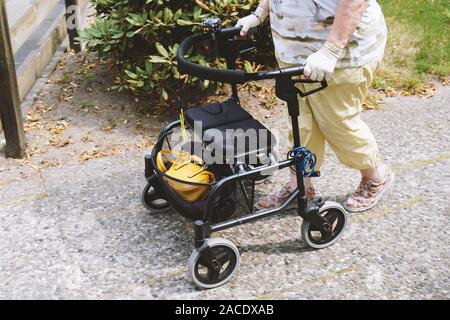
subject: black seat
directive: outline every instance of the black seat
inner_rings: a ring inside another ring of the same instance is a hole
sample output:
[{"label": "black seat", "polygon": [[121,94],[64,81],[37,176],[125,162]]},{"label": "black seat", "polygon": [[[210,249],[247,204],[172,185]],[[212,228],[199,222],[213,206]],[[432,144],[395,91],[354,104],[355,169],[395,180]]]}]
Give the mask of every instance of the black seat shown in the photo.
[{"label": "black seat", "polygon": [[244,162],[248,164],[256,164],[255,160],[260,161],[255,158],[251,158],[251,156],[259,156],[263,155],[268,156],[276,144],[275,136],[263,125],[258,120],[252,119],[226,125],[206,130],[203,134],[203,140],[207,149],[214,158],[218,152],[222,152],[223,159],[228,163],[237,161]]},{"label": "black seat", "polygon": [[187,124],[194,130],[194,122],[200,121],[202,125],[202,131],[223,126],[228,124],[240,122],[246,120],[252,119],[252,116],[246,111],[234,100],[229,100],[224,102],[209,104],[196,108],[190,108],[185,113],[185,119]]}]

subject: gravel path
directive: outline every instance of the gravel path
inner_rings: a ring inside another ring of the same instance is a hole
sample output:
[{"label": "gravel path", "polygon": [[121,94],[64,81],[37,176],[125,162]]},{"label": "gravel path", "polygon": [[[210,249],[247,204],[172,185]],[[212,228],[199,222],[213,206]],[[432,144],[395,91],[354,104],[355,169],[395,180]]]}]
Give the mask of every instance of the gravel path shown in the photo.
[{"label": "gravel path", "polygon": [[[364,116],[377,136],[384,160],[395,168],[397,178],[395,190],[374,209],[366,213],[351,215],[349,226],[343,238],[331,248],[319,251],[310,251],[300,239],[301,219],[291,214],[279,216],[229,230],[219,235],[237,244],[241,253],[241,270],[230,283],[218,289],[207,291],[196,290],[189,281],[187,274],[187,261],[192,250],[192,230],[189,223],[173,212],[149,216],[138,200],[143,181],[143,149],[131,146],[141,141],[134,135],[131,143],[120,152],[85,161],[61,161],[81,151],[82,128],[72,118],[64,118],[73,125],[71,137],[79,137],[66,151],[64,147],[33,156],[31,162],[0,159],[0,261],[0,298],[75,299],[141,299],[170,298],[200,299],[239,298],[262,299],[385,299],[421,298],[430,299],[450,299],[449,234],[450,156],[449,130],[450,112],[450,87],[438,87],[437,94],[431,98],[405,97],[389,98],[382,110],[366,112]],[[358,175],[338,163],[328,150],[329,156],[318,184],[326,198],[342,201],[358,184]],[[119,126],[107,136],[113,141],[126,142],[130,132]],[[284,128],[284,118],[266,116],[263,120],[271,127]],[[60,162],[52,166],[39,166],[49,153]],[[45,130],[28,132],[29,141],[36,141]],[[95,127],[93,123],[85,124],[94,136]],[[58,109],[48,113],[60,116],[62,111]],[[155,125],[153,132],[157,132],[161,125]]]}]

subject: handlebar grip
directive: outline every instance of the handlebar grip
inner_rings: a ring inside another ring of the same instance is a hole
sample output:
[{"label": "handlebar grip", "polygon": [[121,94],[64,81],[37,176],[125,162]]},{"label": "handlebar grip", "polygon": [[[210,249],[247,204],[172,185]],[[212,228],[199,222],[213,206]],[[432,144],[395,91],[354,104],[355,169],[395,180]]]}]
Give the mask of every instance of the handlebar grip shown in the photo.
[{"label": "handlebar grip", "polygon": [[282,68],[279,69],[280,73],[281,74],[287,76],[300,76],[304,74],[304,67],[303,65],[299,65],[299,66],[286,67]]},{"label": "handlebar grip", "polygon": [[[217,32],[216,35],[216,36],[224,38],[231,38],[239,35],[242,29],[242,26],[236,26],[234,27],[224,28]],[[250,34],[255,34],[259,32],[259,28],[257,27],[253,28],[252,28],[247,32]]]},{"label": "handlebar grip", "polygon": [[267,70],[256,73],[247,73],[246,75],[248,80],[254,81],[268,79],[275,79],[283,77],[290,77],[299,76],[303,75],[304,71],[304,66],[302,65],[298,65],[300,66],[295,66],[280,68],[278,70],[268,71]]}]

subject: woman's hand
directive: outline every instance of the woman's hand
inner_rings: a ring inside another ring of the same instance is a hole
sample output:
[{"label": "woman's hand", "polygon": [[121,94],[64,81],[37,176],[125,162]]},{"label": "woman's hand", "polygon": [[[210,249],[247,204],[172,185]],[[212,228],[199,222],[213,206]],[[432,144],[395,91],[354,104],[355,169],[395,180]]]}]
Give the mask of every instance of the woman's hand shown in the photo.
[{"label": "woman's hand", "polygon": [[242,27],[240,34],[241,37],[246,37],[248,33],[249,30],[253,28],[257,27],[262,24],[261,23],[260,19],[255,15],[251,14],[247,16],[238,20],[236,27]]},{"label": "woman's hand", "polygon": [[342,58],[345,53],[345,50],[335,46],[327,41],[322,49],[311,55],[307,58],[305,67],[304,72],[304,76],[314,81],[323,81],[325,78],[328,82],[330,80],[333,74],[337,64],[338,60]]},{"label": "woman's hand", "polygon": [[242,37],[247,37],[248,31],[253,28],[255,28],[259,26],[264,23],[269,14],[269,4],[267,0],[262,0],[264,1],[261,1],[257,9],[251,14],[243,18],[242,18],[237,22],[236,27],[242,27],[242,29],[240,35]]}]

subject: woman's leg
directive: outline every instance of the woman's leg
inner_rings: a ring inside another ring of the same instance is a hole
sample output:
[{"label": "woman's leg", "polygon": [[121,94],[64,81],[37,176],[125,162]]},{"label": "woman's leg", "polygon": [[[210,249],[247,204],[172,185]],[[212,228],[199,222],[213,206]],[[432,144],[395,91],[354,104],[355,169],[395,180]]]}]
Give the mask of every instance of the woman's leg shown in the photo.
[{"label": "woman's leg", "polygon": [[362,177],[361,183],[354,194],[347,200],[347,208],[351,211],[362,211],[372,208],[386,191],[393,183],[393,172],[386,166],[381,164],[376,140],[368,126],[361,118],[362,105],[372,82],[378,63],[372,63],[360,68],[338,69],[330,83],[329,88],[312,96],[308,97],[314,116],[325,138],[342,164],[361,171]]},{"label": "woman's leg", "polygon": [[362,178],[366,178],[378,183],[382,182],[384,179],[387,172],[387,167],[383,165],[378,166],[367,169],[360,170]]},{"label": "woman's leg", "polygon": [[333,77],[330,81],[327,89],[307,97],[317,123],[330,146],[336,154],[341,163],[349,167],[360,170],[366,170],[378,166],[380,161],[379,157],[378,148],[375,138],[368,126],[361,118],[362,105],[367,95],[370,84],[371,84],[376,65],[359,68],[337,69]]}]

